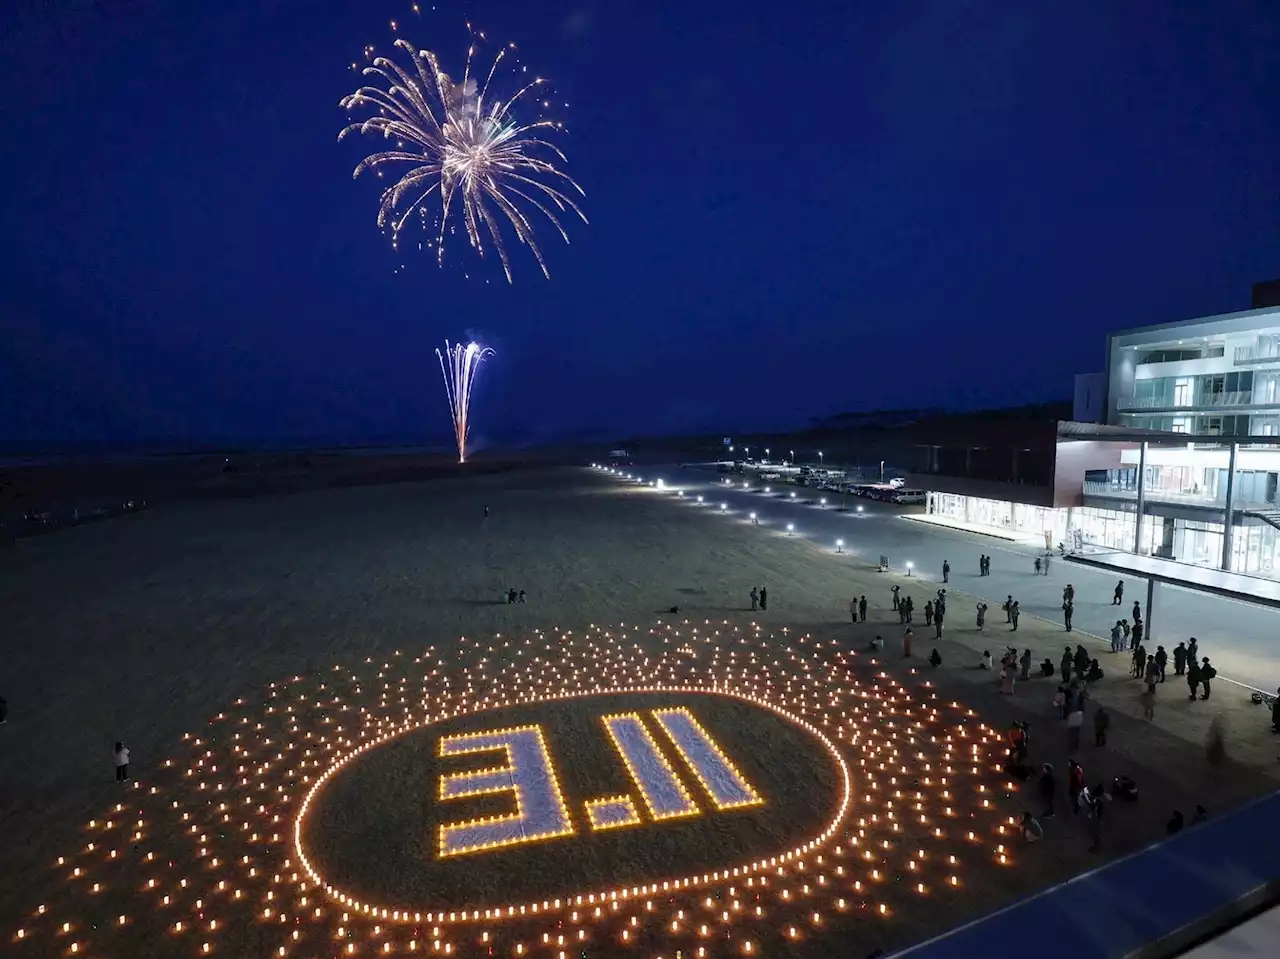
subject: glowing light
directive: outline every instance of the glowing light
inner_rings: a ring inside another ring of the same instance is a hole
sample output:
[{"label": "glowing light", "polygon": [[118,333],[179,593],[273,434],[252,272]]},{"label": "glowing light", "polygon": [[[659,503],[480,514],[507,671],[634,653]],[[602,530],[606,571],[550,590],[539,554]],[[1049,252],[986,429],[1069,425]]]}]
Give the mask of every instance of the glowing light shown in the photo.
[{"label": "glowing light", "polygon": [[473,342],[463,345],[459,343],[452,346],[446,339],[444,351],[436,350],[445,384],[460,464],[466,461],[466,445],[469,433],[471,395],[480,364],[489,356],[494,354],[493,350]]},{"label": "glowing light", "polygon": [[[580,186],[558,167],[566,157],[550,140],[564,125],[543,115],[546,80],[539,77],[512,83],[512,96],[497,96],[490,88],[509,81],[508,65],[515,66],[514,45],[500,49],[487,71],[472,63],[478,44],[469,46],[461,81],[454,83],[435,54],[397,38],[393,47],[407,56],[412,65],[406,68],[389,57],[377,56],[361,71],[367,82],[340,102],[345,110],[372,114],[343,128],[339,140],[352,133],[369,134],[397,144],[396,148],[370,154],[357,165],[352,176],[408,165],[407,171],[382,193],[377,222],[398,249],[399,235],[416,214],[424,229],[432,228],[438,263],[443,261],[446,235],[454,218],[459,219],[472,248],[483,257],[489,243],[497,252],[509,283],[512,277],[502,226],[506,226],[533,254],[545,275],[550,276],[530,220],[539,213],[569,242],[559,216],[570,210],[586,223],[586,218],[567,190],[586,195]],[[521,111],[537,118],[518,120]],[[429,215],[428,201],[433,205],[434,223]]]}]

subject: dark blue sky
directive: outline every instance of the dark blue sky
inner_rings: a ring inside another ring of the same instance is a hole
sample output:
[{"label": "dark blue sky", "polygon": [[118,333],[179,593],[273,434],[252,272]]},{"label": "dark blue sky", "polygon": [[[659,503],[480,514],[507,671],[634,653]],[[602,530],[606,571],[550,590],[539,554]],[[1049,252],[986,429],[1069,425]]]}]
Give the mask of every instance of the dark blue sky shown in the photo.
[{"label": "dark blue sky", "polygon": [[[415,24],[402,0],[10,0],[0,22],[0,229],[0,443],[448,437],[435,345],[473,330],[499,351],[477,389],[475,437],[535,440],[582,428],[614,433],[781,426],[831,411],[890,406],[1004,404],[1070,396],[1070,375],[1100,367],[1106,330],[1246,308],[1251,282],[1280,275],[1280,12],[1271,0],[1179,3],[833,0],[520,0],[442,1]],[[444,271],[429,257],[397,257],[375,227],[376,182],[350,180],[362,144],[335,141],[362,44],[388,45],[393,16],[412,40],[457,64],[469,18],[496,40],[512,40],[568,101],[566,150],[592,224],[572,226],[570,247],[541,230],[553,279],[513,243],[515,285],[456,242]]]}]

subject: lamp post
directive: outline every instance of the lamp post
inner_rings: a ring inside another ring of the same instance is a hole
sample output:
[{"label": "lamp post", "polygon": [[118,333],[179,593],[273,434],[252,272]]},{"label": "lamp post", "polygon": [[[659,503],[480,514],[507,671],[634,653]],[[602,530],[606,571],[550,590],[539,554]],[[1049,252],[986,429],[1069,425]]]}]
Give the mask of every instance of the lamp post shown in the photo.
[{"label": "lamp post", "polygon": [[820,460],[820,467],[824,465],[824,454],[822,451],[818,451],[818,455]]},{"label": "lamp post", "polygon": [[906,574],[909,578],[912,574],[913,566],[913,561],[906,561]]},{"label": "lamp post", "polygon": [[790,452],[790,457],[791,465],[794,466],[795,462],[795,454],[793,449],[788,452]]},{"label": "lamp post", "polygon": [[758,525],[758,520],[757,515],[754,511],[750,513],[750,518],[753,524],[754,525]]},{"label": "lamp post", "polygon": [[843,539],[837,539],[836,541],[837,553],[843,553]]},{"label": "lamp post", "polygon": [[787,527],[788,536],[793,535],[794,528],[794,524],[788,522]]},{"label": "lamp post", "polygon": [[822,509],[826,510],[827,501],[825,497],[820,499],[820,505]]}]

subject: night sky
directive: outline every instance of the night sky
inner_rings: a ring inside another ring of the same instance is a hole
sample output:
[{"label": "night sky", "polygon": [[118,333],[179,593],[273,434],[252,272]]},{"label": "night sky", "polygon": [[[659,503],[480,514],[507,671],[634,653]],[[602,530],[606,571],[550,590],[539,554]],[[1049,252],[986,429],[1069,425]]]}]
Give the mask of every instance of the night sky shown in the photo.
[{"label": "night sky", "polygon": [[[1,177],[0,445],[273,442],[448,441],[448,421],[434,347],[473,333],[498,350],[475,395],[475,445],[665,432],[786,427],[835,411],[922,405],[969,407],[1070,398],[1072,374],[1102,368],[1105,331],[1247,308],[1251,282],[1280,275],[1280,6],[1269,0],[1200,3],[829,0],[488,0],[439,4],[413,19],[407,0],[8,0],[0,17]],[[516,40],[526,64],[552,79],[565,102],[567,169],[585,187],[588,225],[570,224],[571,246],[539,227],[552,279],[513,241],[514,284],[455,240],[441,270],[430,255],[396,254],[375,226],[378,180],[350,178],[365,143],[336,141],[363,44],[389,47],[393,17],[404,35],[460,67],[470,19],[494,41]]]}]

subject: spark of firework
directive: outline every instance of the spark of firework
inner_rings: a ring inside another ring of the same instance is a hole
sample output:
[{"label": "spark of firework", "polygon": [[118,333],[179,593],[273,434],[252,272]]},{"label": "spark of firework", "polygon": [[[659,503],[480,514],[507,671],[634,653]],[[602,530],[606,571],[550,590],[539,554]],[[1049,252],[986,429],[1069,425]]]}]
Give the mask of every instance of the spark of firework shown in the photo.
[{"label": "spark of firework", "polygon": [[445,384],[454,430],[460,463],[466,463],[466,444],[469,431],[469,411],[471,395],[480,364],[489,356],[494,355],[494,351],[474,342],[451,345],[446,339],[444,351],[436,350]]},{"label": "spark of firework", "polygon": [[564,128],[560,122],[541,117],[522,123],[515,115],[550,107],[550,100],[538,93],[546,81],[540,77],[518,85],[514,94],[505,98],[491,93],[491,88],[502,85],[516,59],[514,44],[502,48],[486,72],[475,59],[474,34],[460,82],[454,82],[435,54],[397,38],[395,45],[412,63],[407,68],[389,57],[373,56],[362,72],[367,82],[340,102],[350,112],[368,108],[374,115],[348,125],[339,133],[339,141],[350,133],[380,135],[398,148],[372,153],[356,166],[352,178],[370,170],[382,177],[384,166],[408,165],[399,179],[382,193],[377,224],[392,233],[393,245],[416,212],[425,230],[434,209],[438,263],[443,261],[446,228],[460,217],[471,245],[483,258],[489,242],[497,252],[509,283],[513,279],[502,227],[504,220],[519,241],[529,247],[548,279],[549,273],[534,233],[533,221],[540,212],[568,243],[569,238],[560,217],[571,211],[586,223],[586,217],[568,191],[586,196],[581,187],[557,166],[568,161],[548,137]]}]

